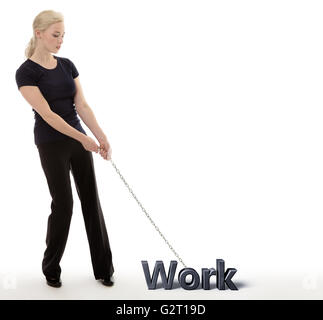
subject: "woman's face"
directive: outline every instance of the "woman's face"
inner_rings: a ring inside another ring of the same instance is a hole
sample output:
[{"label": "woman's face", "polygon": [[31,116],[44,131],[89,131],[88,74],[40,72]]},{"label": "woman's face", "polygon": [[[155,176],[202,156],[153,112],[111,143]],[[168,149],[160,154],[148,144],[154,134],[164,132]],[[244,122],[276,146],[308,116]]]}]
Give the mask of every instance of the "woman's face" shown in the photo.
[{"label": "woman's face", "polygon": [[46,49],[50,52],[58,52],[63,42],[63,38],[65,33],[64,23],[63,22],[59,22],[54,24],[53,24],[46,30],[42,32],[37,30],[36,31],[36,35],[38,43],[40,44]]}]

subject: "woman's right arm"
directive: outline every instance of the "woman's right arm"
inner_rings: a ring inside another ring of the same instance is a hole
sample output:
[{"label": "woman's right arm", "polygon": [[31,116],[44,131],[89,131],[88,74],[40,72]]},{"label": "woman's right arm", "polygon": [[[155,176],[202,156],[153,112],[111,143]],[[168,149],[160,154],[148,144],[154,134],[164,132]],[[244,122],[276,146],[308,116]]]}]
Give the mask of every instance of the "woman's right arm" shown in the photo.
[{"label": "woman's right arm", "polygon": [[18,89],[26,100],[48,124],[60,132],[73,138],[82,143],[82,144],[86,150],[91,151],[98,152],[98,146],[92,138],[84,134],[71,126],[62,118],[57,114],[50,109],[50,107],[37,86],[22,86]]}]

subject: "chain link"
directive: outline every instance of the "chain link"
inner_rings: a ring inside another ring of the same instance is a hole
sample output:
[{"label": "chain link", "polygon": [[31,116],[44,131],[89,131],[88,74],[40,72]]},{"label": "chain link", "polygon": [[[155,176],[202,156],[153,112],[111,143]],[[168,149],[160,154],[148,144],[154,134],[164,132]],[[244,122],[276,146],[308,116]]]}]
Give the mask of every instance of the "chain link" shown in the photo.
[{"label": "chain link", "polygon": [[157,231],[164,240],[174,254],[183,265],[186,269],[187,268],[183,261],[176,252],[173,248],[169,243],[165,237],[157,226],[152,219],[140,202],[137,198],[128,184],[123,177],[113,161],[110,158],[111,163],[123,181],[134,198],[137,202],[139,206],[140,206],[142,210],[153,225]]}]

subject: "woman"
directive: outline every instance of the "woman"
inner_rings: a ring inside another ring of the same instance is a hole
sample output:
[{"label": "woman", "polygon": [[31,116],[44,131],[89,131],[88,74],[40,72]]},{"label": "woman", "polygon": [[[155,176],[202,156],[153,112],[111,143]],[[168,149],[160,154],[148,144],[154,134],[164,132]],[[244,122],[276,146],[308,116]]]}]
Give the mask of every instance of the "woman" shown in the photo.
[{"label": "woman", "polygon": [[[33,21],[33,36],[25,52],[27,58],[16,71],[16,80],[18,88],[23,96],[32,107],[35,115],[34,141],[38,149],[41,165],[45,174],[52,200],[51,205],[51,213],[48,219],[46,246],[42,263],[42,270],[49,286],[60,287],[62,283],[60,278],[61,272],[60,263],[65,247],[68,235],[72,213],[73,203],[70,175],[71,170],[80,200],[90,248],[91,258],[95,279],[108,286],[113,285],[112,276],[114,270],[111,251],[103,214],[99,200],[92,155],[92,151],[98,153],[106,160],[111,160],[111,149],[105,134],[99,126],[91,109],[85,100],[80,83],[79,74],[73,62],[67,58],[59,57],[50,53],[57,53],[62,44],[64,35],[64,19],[61,13],[50,10],[46,10],[39,13]],[[86,133],[79,122],[78,114],[99,142],[100,146],[90,137]]]}]

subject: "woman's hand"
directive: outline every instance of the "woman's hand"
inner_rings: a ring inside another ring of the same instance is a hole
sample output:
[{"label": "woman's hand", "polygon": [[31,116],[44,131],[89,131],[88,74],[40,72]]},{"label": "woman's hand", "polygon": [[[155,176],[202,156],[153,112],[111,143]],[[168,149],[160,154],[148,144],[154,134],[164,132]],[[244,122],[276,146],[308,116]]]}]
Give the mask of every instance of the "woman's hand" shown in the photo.
[{"label": "woman's hand", "polygon": [[88,151],[92,151],[98,153],[99,149],[99,147],[95,141],[90,137],[86,135],[84,135],[83,139],[80,141],[84,148]]},{"label": "woman's hand", "polygon": [[100,151],[99,151],[101,156],[106,160],[111,160],[111,156],[112,150],[108,141],[106,137],[102,137],[104,138],[98,138],[98,140],[100,144]]}]

